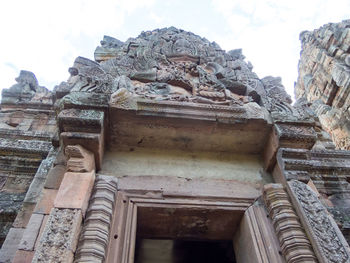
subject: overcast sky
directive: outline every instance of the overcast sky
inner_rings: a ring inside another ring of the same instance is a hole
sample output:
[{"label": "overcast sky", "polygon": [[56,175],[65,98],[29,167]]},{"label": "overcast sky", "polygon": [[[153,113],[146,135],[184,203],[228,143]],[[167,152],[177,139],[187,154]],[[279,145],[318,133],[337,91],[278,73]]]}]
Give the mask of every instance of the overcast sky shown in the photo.
[{"label": "overcast sky", "polygon": [[242,48],[247,61],[251,61],[257,74],[261,78],[268,75],[280,76],[289,93],[293,94],[294,82],[297,78],[297,66],[300,49],[299,33],[304,30],[312,30],[330,22],[339,22],[350,17],[350,0],[287,0],[272,0],[268,1],[258,0],[105,0],[92,1],[84,0],[10,0],[0,2],[0,27],[1,31],[0,52],[0,89],[9,87],[13,84],[21,69],[29,70],[35,73],[40,84],[50,89],[68,78],[68,69],[78,55],[92,59],[95,48],[104,35],[109,35],[123,41],[130,37],[136,37],[142,31],[173,26],[189,31],[216,42],[226,51],[238,48]]}]

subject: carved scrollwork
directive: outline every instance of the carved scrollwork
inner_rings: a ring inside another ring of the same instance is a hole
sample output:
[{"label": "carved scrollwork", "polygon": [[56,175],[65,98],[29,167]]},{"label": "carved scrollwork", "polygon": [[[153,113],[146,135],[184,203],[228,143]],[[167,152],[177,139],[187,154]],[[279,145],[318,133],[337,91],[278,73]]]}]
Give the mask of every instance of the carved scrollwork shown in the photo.
[{"label": "carved scrollwork", "polygon": [[301,217],[304,226],[309,236],[320,262],[324,262],[341,263],[350,262],[350,249],[336,224],[333,219],[328,213],[326,209],[319,200],[316,194],[308,185],[296,180],[291,180],[288,184],[292,198],[294,200]]},{"label": "carved scrollwork", "polygon": [[263,105],[262,97],[265,97],[265,91],[260,81],[252,70],[251,64],[245,62],[240,50],[226,53],[215,42],[211,42],[192,33],[171,27],[152,31],[143,32],[136,38],[130,38],[124,43],[118,40],[105,36],[95,53],[96,62],[84,58],[78,57],[69,71],[71,75],[67,82],[60,85],[62,90],[73,92],[80,92],[113,94],[119,89],[124,88],[128,90],[132,96],[137,98],[161,101],[165,100],[208,104],[231,105],[241,105],[252,102]]}]

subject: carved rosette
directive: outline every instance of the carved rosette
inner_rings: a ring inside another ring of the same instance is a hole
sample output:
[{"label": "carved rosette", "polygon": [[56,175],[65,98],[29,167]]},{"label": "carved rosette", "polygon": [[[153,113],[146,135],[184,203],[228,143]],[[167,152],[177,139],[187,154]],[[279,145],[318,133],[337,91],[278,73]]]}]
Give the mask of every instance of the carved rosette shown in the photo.
[{"label": "carved rosette", "polygon": [[314,248],[316,254],[320,262],[332,262],[341,263],[350,262],[350,250],[347,243],[332,217],[328,213],[326,209],[322,204],[313,190],[307,185],[296,180],[288,181],[288,190],[294,204],[300,217],[306,231]]},{"label": "carved rosette", "polygon": [[110,176],[98,176],[95,182],[95,185],[91,197],[82,231],[80,235],[79,243],[75,257],[75,262],[104,262],[107,252],[109,236],[117,189],[117,179]]},{"label": "carved rosette", "polygon": [[306,235],[300,222],[298,217],[295,212],[286,192],[281,184],[270,184],[264,186],[264,199],[276,233],[279,240],[283,255],[287,263],[288,262],[317,262],[317,259],[313,251],[311,244]]}]

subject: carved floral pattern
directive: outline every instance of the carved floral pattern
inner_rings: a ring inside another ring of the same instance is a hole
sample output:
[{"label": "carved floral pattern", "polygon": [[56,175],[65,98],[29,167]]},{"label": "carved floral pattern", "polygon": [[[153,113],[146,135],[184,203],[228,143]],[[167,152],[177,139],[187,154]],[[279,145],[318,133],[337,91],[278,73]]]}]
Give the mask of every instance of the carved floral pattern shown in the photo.
[{"label": "carved floral pattern", "polygon": [[71,261],[77,244],[75,236],[80,229],[82,219],[82,215],[80,210],[76,209],[61,209],[55,208],[51,210],[49,218],[47,222],[40,240],[38,248],[37,248],[32,262],[43,262],[47,263],[49,262],[56,263],[61,262],[63,263]]},{"label": "carved floral pattern", "polygon": [[318,199],[316,194],[305,183],[294,180],[288,183],[293,194],[301,208],[301,212],[306,221],[307,227],[305,227],[311,234],[311,238],[317,245],[316,249],[314,245],[315,250],[319,250],[320,254],[318,255],[322,258],[321,262],[328,262],[341,263],[350,262],[350,252],[349,247],[345,247],[346,242],[337,226],[325,208]]}]

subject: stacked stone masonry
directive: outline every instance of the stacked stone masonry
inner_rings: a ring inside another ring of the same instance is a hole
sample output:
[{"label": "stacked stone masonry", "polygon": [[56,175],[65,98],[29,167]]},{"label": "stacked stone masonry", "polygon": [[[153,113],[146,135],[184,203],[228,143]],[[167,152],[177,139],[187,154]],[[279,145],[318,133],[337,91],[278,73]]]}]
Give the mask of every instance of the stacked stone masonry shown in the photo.
[{"label": "stacked stone masonry", "polygon": [[301,57],[299,63],[299,75],[295,88],[296,98],[306,98],[317,115],[324,129],[331,134],[337,148],[350,150],[350,20],[345,20],[340,23],[329,23],[313,31],[305,31],[300,34],[300,39],[302,43]]},{"label": "stacked stone masonry", "polygon": [[[349,236],[350,230],[349,212],[350,152],[334,148],[348,149],[348,109],[349,21],[331,24],[313,32],[302,32],[303,49],[299,66],[300,73],[296,87],[298,99],[294,105],[278,77],[258,77],[239,49],[226,52],[215,43],[194,34],[173,27],[144,32],[123,42],[106,35],[95,51],[95,61],[81,57],[76,58],[69,71],[70,77],[50,91],[40,85],[32,72],[22,71],[12,87],[3,90],[0,115],[0,240],[3,244],[0,253],[0,262],[132,262],[143,255],[136,243],[148,238],[198,238],[207,241],[221,239],[232,241],[236,262],[350,262]],[[331,126],[328,118],[341,121]],[[328,132],[332,133],[334,145]]]}]

